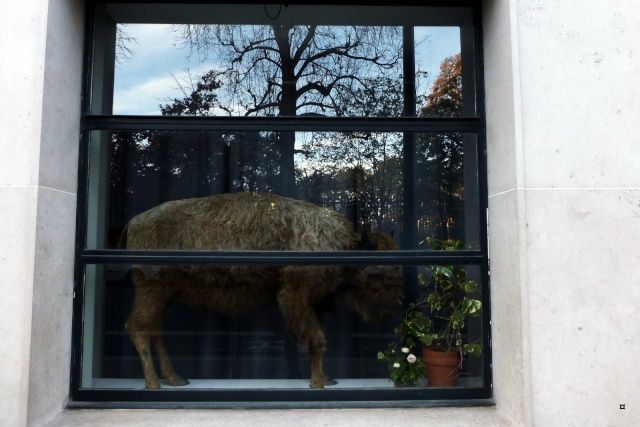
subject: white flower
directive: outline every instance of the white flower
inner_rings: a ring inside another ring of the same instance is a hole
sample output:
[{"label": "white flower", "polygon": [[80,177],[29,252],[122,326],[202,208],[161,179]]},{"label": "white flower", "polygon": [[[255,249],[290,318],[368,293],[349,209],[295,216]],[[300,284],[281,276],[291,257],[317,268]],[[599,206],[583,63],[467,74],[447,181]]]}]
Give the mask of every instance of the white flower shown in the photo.
[{"label": "white flower", "polygon": [[400,368],[400,363],[396,362],[393,364],[394,369],[395,368]]},{"label": "white flower", "polygon": [[401,351],[406,354],[409,353],[410,350],[408,349],[410,348],[404,347],[400,349],[402,350]]},{"label": "white flower", "polygon": [[411,364],[415,363],[417,359],[415,355],[411,354],[410,353],[407,357],[407,361]]}]

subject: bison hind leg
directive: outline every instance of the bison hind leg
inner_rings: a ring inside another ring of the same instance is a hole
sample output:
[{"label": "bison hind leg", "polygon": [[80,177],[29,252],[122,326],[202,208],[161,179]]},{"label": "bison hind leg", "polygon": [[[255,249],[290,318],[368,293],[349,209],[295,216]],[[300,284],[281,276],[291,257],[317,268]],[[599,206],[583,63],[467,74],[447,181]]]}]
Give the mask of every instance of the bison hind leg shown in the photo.
[{"label": "bison hind leg", "polygon": [[135,319],[131,318],[126,322],[125,327],[129,332],[133,343],[139,355],[142,364],[145,381],[145,385],[147,389],[160,389],[160,384],[153,364],[153,360],[151,354],[151,341],[149,331],[140,329],[135,326]]},{"label": "bison hind leg", "polygon": [[147,389],[159,389],[160,385],[151,354],[151,342],[155,346],[161,370],[162,375],[172,386],[181,386],[189,384],[187,380],[175,373],[164,344],[162,328],[163,320],[171,302],[171,286],[158,286],[156,282],[149,284],[142,273],[134,270],[134,279],[136,290],[132,312],[125,324],[125,328],[129,333],[136,349],[140,356]]}]

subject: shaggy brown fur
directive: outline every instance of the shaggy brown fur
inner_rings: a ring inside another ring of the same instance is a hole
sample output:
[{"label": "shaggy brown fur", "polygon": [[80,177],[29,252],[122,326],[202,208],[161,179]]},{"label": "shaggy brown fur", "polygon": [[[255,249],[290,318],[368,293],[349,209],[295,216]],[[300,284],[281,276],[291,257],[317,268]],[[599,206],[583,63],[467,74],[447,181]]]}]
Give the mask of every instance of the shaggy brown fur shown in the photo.
[{"label": "shaggy brown fur", "polygon": [[[151,266],[140,265],[134,268],[135,297],[132,312],[125,325],[141,358],[147,388],[160,388],[151,356],[151,341],[155,345],[162,373],[171,385],[185,385],[189,382],[175,373],[163,343],[162,332],[163,319],[172,301],[179,301],[207,312],[215,312],[226,315],[249,313],[268,307],[279,307],[294,337],[308,342],[311,361],[311,388],[322,388],[328,379],[323,372],[322,361],[325,345],[325,335],[315,312],[317,306],[329,298],[360,313],[365,321],[370,322],[386,318],[400,307],[403,293],[400,268],[388,266],[274,266],[270,267],[238,266],[167,265]],[[371,233],[363,238],[352,231],[352,224],[337,212],[302,201],[258,193],[236,193],[168,202],[134,217],[125,228],[119,246],[131,249],[248,250],[279,250],[328,251],[362,248],[399,249],[390,237],[379,233]]]}]

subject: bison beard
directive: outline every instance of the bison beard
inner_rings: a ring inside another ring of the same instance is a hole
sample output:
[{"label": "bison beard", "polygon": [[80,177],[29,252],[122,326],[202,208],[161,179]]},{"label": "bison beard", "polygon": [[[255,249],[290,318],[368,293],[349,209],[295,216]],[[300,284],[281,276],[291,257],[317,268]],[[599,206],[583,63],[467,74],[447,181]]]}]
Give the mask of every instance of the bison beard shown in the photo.
[{"label": "bison beard", "polygon": [[[279,307],[294,338],[308,342],[311,365],[311,388],[323,388],[328,378],[323,371],[323,356],[325,349],[325,334],[316,314],[316,308],[329,298],[360,313],[365,322],[379,321],[389,316],[400,307],[403,294],[402,277],[398,266],[287,266],[279,267],[175,265],[151,266],[138,265],[133,270],[135,296],[132,311],[125,325],[140,356],[147,388],[156,389],[160,386],[151,355],[151,341],[155,346],[163,377],[173,386],[187,385],[188,381],[175,373],[163,343],[162,330],[163,319],[172,301],[179,301],[207,312],[234,315],[249,313],[270,307]],[[129,249],[256,250],[332,251],[364,248],[369,249],[397,250],[398,246],[389,236],[378,233],[359,235],[353,232],[353,225],[343,216],[335,211],[302,201],[259,193],[235,193],[167,202],[134,217],[123,230],[119,247]]]}]

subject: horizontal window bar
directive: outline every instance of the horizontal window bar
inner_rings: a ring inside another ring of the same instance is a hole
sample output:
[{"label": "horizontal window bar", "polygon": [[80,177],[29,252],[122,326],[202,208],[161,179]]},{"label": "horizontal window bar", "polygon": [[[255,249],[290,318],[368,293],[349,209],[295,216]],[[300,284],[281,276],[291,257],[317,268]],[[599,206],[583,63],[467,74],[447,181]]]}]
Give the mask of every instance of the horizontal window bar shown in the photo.
[{"label": "horizontal window bar", "polygon": [[388,118],[300,117],[178,117],[156,116],[109,116],[89,115],[84,117],[83,124],[89,130],[111,129],[116,130],[145,130],[149,129],[168,130],[246,130],[267,131],[271,130],[346,131],[352,130],[369,131],[430,131],[453,132],[475,132],[483,130],[483,122],[478,118],[418,118],[410,117]]},{"label": "horizontal window bar", "polygon": [[[369,409],[384,408],[425,408],[448,407],[490,407],[495,406],[495,402],[489,398],[452,399],[444,400],[435,398],[414,400],[362,400],[328,401],[256,401],[215,402],[211,400],[194,402],[190,401],[112,401],[109,396],[101,400],[96,400],[92,392],[86,401],[68,401],[66,408],[71,409],[174,409],[178,408],[185,409],[324,409],[347,408],[365,408]],[[359,389],[358,393],[363,393]]]},{"label": "horizontal window bar", "polygon": [[83,401],[102,402],[110,402],[112,408],[135,407],[135,403],[154,402],[158,404],[172,402],[174,405],[188,407],[185,403],[190,402],[195,407],[203,404],[218,408],[246,407],[250,402],[256,408],[267,408],[273,405],[283,404],[287,407],[321,407],[331,401],[335,405],[347,407],[360,403],[370,407],[387,407],[394,406],[396,402],[409,401],[413,402],[413,406],[448,406],[451,405],[441,399],[455,399],[473,406],[493,406],[489,392],[480,388],[438,388],[428,389],[421,387],[409,388],[369,389],[329,389],[317,390],[311,389],[271,390],[267,393],[263,390],[216,389],[186,390],[165,389],[161,390],[99,390],[81,389],[77,391],[70,405],[80,408]]},{"label": "horizontal window bar", "polygon": [[456,264],[482,263],[486,257],[479,251],[424,251],[365,251],[314,252],[280,251],[233,251],[229,252],[193,251],[188,250],[178,251],[160,250],[156,251],[96,250],[84,250],[81,256],[81,261],[87,263],[126,263],[149,264],[203,264],[226,265],[339,265],[362,264],[395,264],[399,265]]}]

